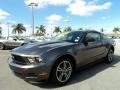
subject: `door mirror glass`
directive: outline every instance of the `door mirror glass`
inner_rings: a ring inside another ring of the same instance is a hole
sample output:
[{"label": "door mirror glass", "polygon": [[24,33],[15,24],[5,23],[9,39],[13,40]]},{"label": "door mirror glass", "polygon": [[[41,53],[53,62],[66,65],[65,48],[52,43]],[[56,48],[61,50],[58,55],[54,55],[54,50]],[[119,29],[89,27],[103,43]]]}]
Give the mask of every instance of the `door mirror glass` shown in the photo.
[{"label": "door mirror glass", "polygon": [[87,38],[86,37],[85,42],[94,42],[96,40],[93,38]]},{"label": "door mirror glass", "polygon": [[15,38],[12,40],[17,41],[17,39]]}]

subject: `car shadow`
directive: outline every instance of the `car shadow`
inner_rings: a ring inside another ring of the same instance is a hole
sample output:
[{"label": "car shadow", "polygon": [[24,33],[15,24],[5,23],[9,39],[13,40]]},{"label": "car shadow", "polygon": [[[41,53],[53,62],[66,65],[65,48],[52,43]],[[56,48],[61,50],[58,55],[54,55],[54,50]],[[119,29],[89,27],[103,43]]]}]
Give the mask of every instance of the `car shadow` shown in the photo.
[{"label": "car shadow", "polygon": [[[98,63],[91,65],[90,66],[85,68],[81,70],[82,69],[78,69],[74,74],[72,78],[67,84],[67,85],[62,86],[63,87],[68,86],[73,84],[78,83],[82,81],[90,78],[103,71],[109,68],[115,68],[116,67],[115,63],[116,65],[120,60],[120,56],[116,55],[114,56],[114,60],[111,64],[107,64],[103,62]],[[43,82],[34,84],[32,84],[41,88],[47,88],[45,89],[49,88],[48,89],[60,88],[61,86],[56,86],[48,82]]]}]

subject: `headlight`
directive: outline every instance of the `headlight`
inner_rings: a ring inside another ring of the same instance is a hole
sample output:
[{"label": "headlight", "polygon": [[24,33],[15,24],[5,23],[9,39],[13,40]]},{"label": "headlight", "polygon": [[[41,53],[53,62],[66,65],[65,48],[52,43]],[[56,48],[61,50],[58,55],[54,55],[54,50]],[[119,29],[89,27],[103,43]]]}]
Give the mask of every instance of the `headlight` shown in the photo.
[{"label": "headlight", "polygon": [[39,57],[28,57],[29,62],[33,64],[36,64],[41,62],[43,60]]}]

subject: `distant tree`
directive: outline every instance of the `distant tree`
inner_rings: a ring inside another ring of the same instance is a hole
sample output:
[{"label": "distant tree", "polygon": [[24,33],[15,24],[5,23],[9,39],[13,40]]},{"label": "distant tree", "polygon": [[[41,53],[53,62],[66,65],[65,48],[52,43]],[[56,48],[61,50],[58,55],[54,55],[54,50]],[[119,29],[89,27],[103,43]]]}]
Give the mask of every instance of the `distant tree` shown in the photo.
[{"label": "distant tree", "polygon": [[18,36],[24,32],[26,31],[26,29],[23,25],[22,23],[17,23],[19,24],[15,25],[12,32],[16,34],[17,32]]},{"label": "distant tree", "polygon": [[83,28],[79,28],[78,30],[83,30]]},{"label": "distant tree", "polygon": [[0,38],[2,35],[2,27],[0,25]]},{"label": "distant tree", "polygon": [[87,31],[91,31],[91,29],[84,29]]},{"label": "distant tree", "polygon": [[116,32],[120,32],[120,28],[118,27],[114,27],[113,32],[118,33]]},{"label": "distant tree", "polygon": [[102,28],[101,27],[100,32],[104,32],[104,29]]},{"label": "distant tree", "polygon": [[44,36],[46,34],[46,30],[44,25],[40,25],[39,27],[35,27],[38,29],[36,33],[37,36]]},{"label": "distant tree", "polygon": [[67,32],[72,31],[72,29],[69,25],[68,27],[65,27],[63,32]]},{"label": "distant tree", "polygon": [[61,29],[58,25],[57,28],[56,26],[53,32],[54,33],[59,34],[57,33],[61,33]]}]

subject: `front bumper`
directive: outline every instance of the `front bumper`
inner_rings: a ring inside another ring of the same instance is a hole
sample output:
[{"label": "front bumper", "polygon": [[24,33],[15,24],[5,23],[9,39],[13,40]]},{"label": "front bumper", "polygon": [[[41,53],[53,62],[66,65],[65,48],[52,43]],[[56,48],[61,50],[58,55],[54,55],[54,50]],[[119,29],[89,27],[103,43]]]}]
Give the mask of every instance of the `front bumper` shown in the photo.
[{"label": "front bumper", "polygon": [[49,78],[49,72],[50,72],[49,68],[45,63],[41,63],[36,65],[21,65],[14,63],[12,59],[10,58],[9,57],[8,62],[10,68],[16,76],[17,76],[28,81],[36,81],[34,82],[38,81],[45,80]]}]

